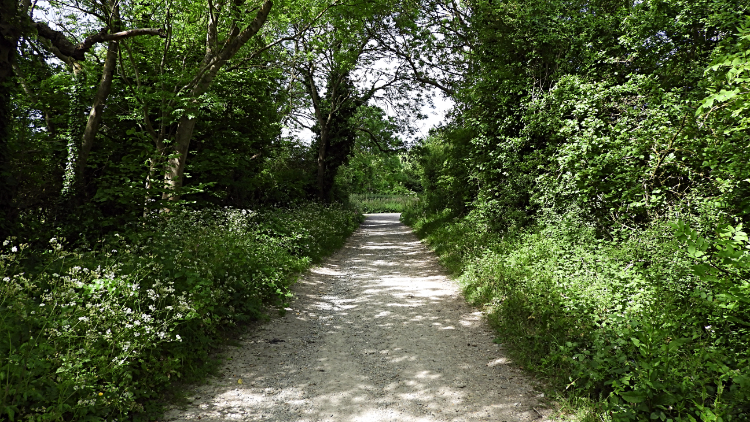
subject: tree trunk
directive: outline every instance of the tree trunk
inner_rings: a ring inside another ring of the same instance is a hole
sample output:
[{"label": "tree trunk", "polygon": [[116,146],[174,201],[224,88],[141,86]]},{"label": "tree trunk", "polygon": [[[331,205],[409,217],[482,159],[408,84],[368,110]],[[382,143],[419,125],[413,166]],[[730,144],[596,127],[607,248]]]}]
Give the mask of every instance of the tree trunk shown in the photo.
[{"label": "tree trunk", "polygon": [[[167,166],[166,178],[166,185],[171,191],[164,194],[163,199],[175,200],[179,198],[179,190],[183,184],[183,179],[184,171],[187,159],[187,155],[194,128],[197,122],[196,118],[183,115],[180,119],[175,135],[174,150],[173,156],[169,158]],[[195,110],[188,110],[186,114],[197,111]]]},{"label": "tree trunk", "polygon": [[166,149],[161,137],[157,135],[154,138],[156,146],[156,154],[149,159],[149,169],[145,185],[146,191],[146,195],[144,199],[144,217],[148,216],[150,204],[154,201],[150,193],[154,186],[155,175],[157,174],[157,168],[161,168],[161,159]]},{"label": "tree trunk", "polygon": [[328,136],[328,132],[324,126],[322,126],[320,132],[320,136],[318,148],[317,169],[317,186],[319,199],[326,203],[329,199],[327,183],[326,155],[329,141]]},{"label": "tree trunk", "polygon": [[12,175],[11,169],[9,141],[11,137],[12,115],[10,104],[11,94],[14,87],[13,62],[15,58],[20,32],[18,25],[20,20],[17,0],[0,0],[0,240],[7,238],[10,234],[15,221],[16,211],[13,205],[14,194],[17,184]]},{"label": "tree trunk", "polygon": [[[118,41],[114,40],[109,42],[99,85],[95,94],[83,134],[77,163],[76,174],[76,194],[82,201],[87,183],[85,171],[87,166],[88,158],[100,126],[104,107],[111,90],[118,54]],[[119,6],[116,1],[110,0],[110,5],[112,12],[109,31],[118,31],[120,28],[120,21]]]},{"label": "tree trunk", "polygon": [[[217,20],[213,18],[208,19],[208,32],[205,57],[194,79],[186,88],[192,98],[196,98],[209,90],[216,76],[226,62],[236,55],[239,51],[262,27],[265,23],[272,6],[272,1],[266,0],[258,11],[254,20],[248,27],[240,31],[234,26],[222,47],[217,45],[216,28]],[[183,179],[190,143],[197,120],[196,116],[198,111],[197,107],[188,107],[183,114],[179,121],[175,136],[173,157],[168,160],[165,175],[166,186],[174,192],[164,194],[164,199],[175,200],[179,198],[179,190],[183,185]]]},{"label": "tree trunk", "polygon": [[110,93],[117,59],[118,44],[117,40],[109,42],[103,70],[99,86],[95,95],[94,99],[83,134],[82,142],[79,156],[76,179],[80,188],[85,187],[85,171],[87,164],[88,157],[97,134],[102,119],[103,109],[107,99]]}]

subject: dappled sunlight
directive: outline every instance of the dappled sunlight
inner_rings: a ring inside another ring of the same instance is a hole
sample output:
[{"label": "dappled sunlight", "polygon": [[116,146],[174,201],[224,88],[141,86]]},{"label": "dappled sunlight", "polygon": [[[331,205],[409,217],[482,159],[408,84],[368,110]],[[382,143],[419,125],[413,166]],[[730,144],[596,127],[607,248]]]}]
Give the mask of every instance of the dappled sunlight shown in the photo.
[{"label": "dappled sunlight", "polygon": [[[456,287],[435,263],[429,252],[396,219],[387,215],[370,217],[348,242],[341,254],[344,258],[323,263],[299,282],[304,288],[298,300],[306,306],[293,305],[289,313],[274,324],[300,324],[299,339],[286,338],[283,342],[264,344],[257,366],[230,366],[233,376],[244,381],[205,401],[216,419],[307,421],[403,421],[534,420],[537,414],[527,407],[522,408],[520,396],[530,394],[527,385],[520,388],[510,381],[519,375],[488,334],[479,345],[468,330],[483,330],[481,314],[465,305]],[[310,344],[315,346],[308,360],[294,358]],[[256,337],[254,345],[275,334],[262,333]],[[376,251],[369,257],[362,251]]]},{"label": "dappled sunlight", "polygon": [[311,269],[311,273],[322,275],[331,275],[335,276],[338,275],[342,275],[342,273],[341,273],[336,269],[329,267],[318,267],[316,268]]}]

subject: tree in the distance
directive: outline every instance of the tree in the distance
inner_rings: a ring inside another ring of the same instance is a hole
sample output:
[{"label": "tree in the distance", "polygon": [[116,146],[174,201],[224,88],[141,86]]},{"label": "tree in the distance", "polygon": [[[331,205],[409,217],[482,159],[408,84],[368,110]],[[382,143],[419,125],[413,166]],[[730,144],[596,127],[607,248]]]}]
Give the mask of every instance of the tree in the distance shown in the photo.
[{"label": "tree in the distance", "polygon": [[326,201],[332,200],[332,187],[338,168],[347,162],[354,147],[357,134],[367,132],[366,120],[359,111],[363,106],[378,104],[393,110],[401,116],[402,130],[407,131],[409,120],[419,117],[421,95],[412,95],[419,86],[415,82],[408,63],[380,42],[378,32],[382,30],[380,22],[389,20],[415,5],[409,4],[396,4],[389,1],[371,3],[366,7],[339,7],[337,13],[290,46],[290,62],[306,94],[296,107],[309,110],[294,121],[299,125],[312,130],[315,135],[313,146],[317,154],[317,191],[319,199]]}]

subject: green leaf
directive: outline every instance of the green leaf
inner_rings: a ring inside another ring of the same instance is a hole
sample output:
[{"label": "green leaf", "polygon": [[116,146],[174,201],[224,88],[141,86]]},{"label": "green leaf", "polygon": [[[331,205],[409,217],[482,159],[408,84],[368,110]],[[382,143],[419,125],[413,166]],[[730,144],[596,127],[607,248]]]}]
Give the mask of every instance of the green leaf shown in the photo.
[{"label": "green leaf", "polygon": [[619,393],[619,397],[620,396],[626,401],[630,403],[640,403],[646,400],[646,396],[644,393],[633,391],[629,392],[623,392]]}]

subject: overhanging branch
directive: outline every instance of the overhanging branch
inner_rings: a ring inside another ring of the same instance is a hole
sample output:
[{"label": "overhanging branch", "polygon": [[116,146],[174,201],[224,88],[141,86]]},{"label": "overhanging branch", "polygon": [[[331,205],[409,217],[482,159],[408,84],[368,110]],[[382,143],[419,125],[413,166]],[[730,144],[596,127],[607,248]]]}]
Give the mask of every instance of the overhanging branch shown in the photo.
[{"label": "overhanging branch", "polygon": [[154,35],[166,38],[166,33],[163,29],[157,28],[138,28],[110,34],[106,27],[98,33],[90,36],[78,45],[74,45],[62,32],[51,29],[46,23],[40,22],[32,22],[32,26],[37,30],[38,35],[46,39],[63,55],[79,61],[85,60],[85,55],[95,44],[110,41],[117,41],[135,36],[146,35]]}]

